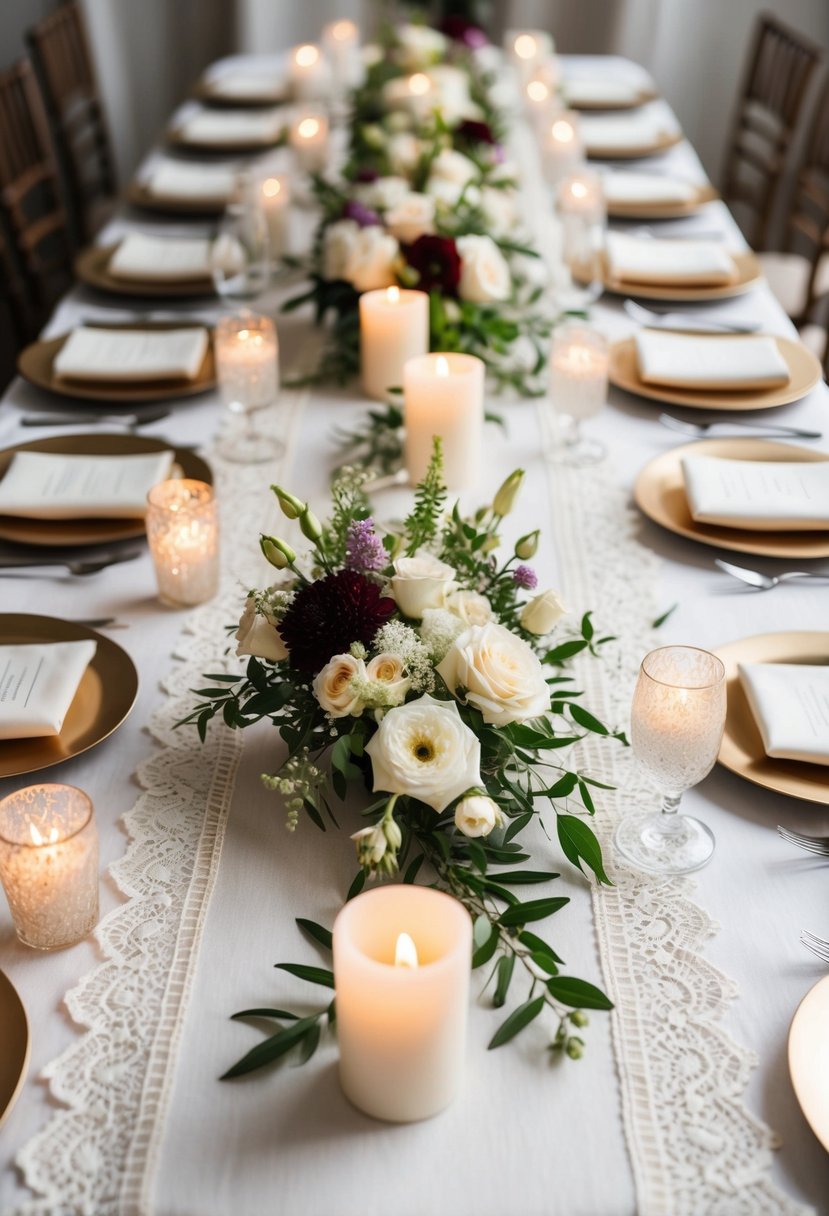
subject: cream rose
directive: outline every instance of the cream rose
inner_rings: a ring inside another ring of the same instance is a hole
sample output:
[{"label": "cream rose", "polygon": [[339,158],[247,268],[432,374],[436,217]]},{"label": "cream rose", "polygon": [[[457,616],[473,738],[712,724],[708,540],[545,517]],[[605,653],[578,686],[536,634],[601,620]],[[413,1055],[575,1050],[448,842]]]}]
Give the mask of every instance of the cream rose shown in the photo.
[{"label": "cream rose", "polygon": [[437,670],[453,694],[459,687],[466,690],[466,701],[481,711],[485,723],[500,726],[536,718],[550,710],[550,694],[541,663],[527,643],[500,624],[490,623],[482,626],[472,626],[456,638]]},{"label": "cream rose", "polygon": [[480,744],[474,733],[463,723],[455,703],[441,702],[427,694],[416,700],[388,711],[366,748],[372,763],[374,790],[412,796],[440,812],[456,798],[480,783]]},{"label": "cream rose", "polygon": [[358,224],[352,220],[341,220],[329,225],[325,230],[323,241],[323,277],[328,281],[345,279],[347,264],[361,230]]},{"label": "cream rose", "polygon": [[384,703],[391,706],[403,703],[411,685],[411,680],[405,673],[405,669],[401,658],[397,655],[383,652],[372,658],[366,666],[366,675],[368,680],[384,685],[385,696]]},{"label": "cream rose", "polygon": [[518,219],[518,212],[516,192],[509,189],[502,189],[489,186],[483,188],[481,192],[481,206],[488,229],[498,235],[507,234],[516,226]]},{"label": "cream rose", "polygon": [[411,188],[407,180],[400,176],[388,176],[378,178],[373,182],[361,186],[356,193],[358,198],[368,206],[373,208],[377,208],[384,211],[394,207],[411,192]]},{"label": "cream rose", "polygon": [[274,662],[288,658],[288,653],[277,627],[267,614],[258,612],[255,595],[249,595],[235,636],[237,642],[236,655],[241,656],[247,655]]},{"label": "cream rose", "polygon": [[472,160],[454,149],[443,149],[433,160],[430,169],[430,178],[452,182],[462,186],[479,177],[479,169]]},{"label": "cream rose", "polygon": [[462,299],[479,303],[505,300],[509,297],[512,287],[509,267],[503,255],[491,237],[484,235],[469,235],[456,238],[456,244],[461,260],[461,275],[458,292]]},{"label": "cream rose", "polygon": [[413,134],[408,132],[398,132],[390,137],[387,144],[387,153],[391,167],[395,174],[409,174],[416,166],[423,152],[423,147],[420,140]]},{"label": "cream rose", "polygon": [[492,798],[482,794],[472,794],[462,799],[457,805],[454,818],[456,827],[466,836],[475,838],[488,836],[495,827],[502,823],[502,812]]},{"label": "cream rose", "polygon": [[403,614],[414,619],[421,619],[426,608],[444,608],[447,596],[457,573],[452,567],[425,551],[420,549],[413,557],[398,558],[394,563],[394,575],[391,580],[392,596]]},{"label": "cream rose", "polygon": [[396,28],[396,38],[398,45],[397,58],[401,65],[411,71],[432,63],[441,57],[447,47],[447,39],[444,34],[426,25],[405,22]]},{"label": "cream rose", "polygon": [[467,625],[483,625],[492,620],[494,615],[489,601],[485,595],[466,590],[461,590],[452,593],[447,597],[446,606],[451,613],[458,617]]},{"label": "cream rose", "polygon": [[314,694],[322,708],[334,718],[360,714],[363,708],[359,695],[354,689],[352,680],[366,680],[367,674],[366,667],[363,661],[348,654],[335,655],[316,676],[313,683]]},{"label": "cream rose", "polygon": [[399,254],[399,245],[395,238],[376,226],[362,228],[347,258],[344,277],[360,292],[391,286],[396,282],[395,264]]},{"label": "cream rose", "polygon": [[411,244],[422,235],[434,233],[435,227],[434,221],[436,204],[434,198],[426,194],[412,192],[403,197],[396,205],[386,212],[385,221],[387,229],[396,239],[405,244]]},{"label": "cream rose", "polygon": [[519,622],[524,629],[535,635],[542,635],[550,632],[559,620],[570,611],[565,606],[556,592],[551,590],[546,590],[533,598],[525,605],[519,617]]}]

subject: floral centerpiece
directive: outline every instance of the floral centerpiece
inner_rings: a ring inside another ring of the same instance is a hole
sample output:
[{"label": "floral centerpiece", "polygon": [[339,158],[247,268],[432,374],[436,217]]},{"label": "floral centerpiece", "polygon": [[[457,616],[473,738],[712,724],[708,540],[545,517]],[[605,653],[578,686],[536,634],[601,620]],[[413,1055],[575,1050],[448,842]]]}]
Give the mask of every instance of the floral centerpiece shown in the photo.
[{"label": "floral centerpiece", "polygon": [[[277,727],[289,754],[280,769],[262,781],[284,798],[291,832],[304,812],[319,828],[338,823],[331,803],[356,791],[364,824],[352,833],[360,868],[348,896],[356,894],[368,879],[401,873],[405,883],[424,878],[460,899],[474,917],[475,967],[493,962],[494,1006],[503,1006],[518,962],[528,978],[529,994],[494,1036],[491,1047],[503,1043],[547,1007],[557,1016],[553,1045],[578,1057],[583,1043],[572,1031],[585,1022],[583,1008],[610,1008],[606,996],[589,983],[560,973],[562,959],[532,927],[569,903],[565,896],[520,900],[514,887],[553,882],[558,874],[522,866],[531,857],[523,838],[552,809],[558,841],[566,858],[605,884],[601,850],[588,821],[594,812],[593,792],[601,783],[563,762],[564,753],[588,733],[613,734],[583,706],[567,665],[577,653],[596,653],[607,638],[596,638],[589,613],[575,630],[558,636],[565,611],[555,591],[539,591],[532,561],[539,532],[525,534],[505,559],[498,556],[501,521],[511,511],[524,474],[517,470],[471,519],[447,507],[438,440],[433,459],[402,529],[383,532],[369,513],[364,472],[346,469],[334,484],[332,518],[322,525],[307,504],[278,486],[272,487],[285,515],[298,524],[311,549],[302,559],[283,538],[261,536],[262,553],[281,575],[270,588],[249,592],[237,634],[237,654],[248,657],[246,676],[216,675],[186,721],[196,724],[202,738],[217,713],[230,728],[244,728],[266,717]],[[299,1022],[316,1046],[321,1016],[334,1017],[332,1007],[279,1030],[230,1073],[256,1067],[297,1041]],[[286,964],[295,975],[332,987],[330,971]],[[322,926],[301,922],[326,947],[331,937]]]}]

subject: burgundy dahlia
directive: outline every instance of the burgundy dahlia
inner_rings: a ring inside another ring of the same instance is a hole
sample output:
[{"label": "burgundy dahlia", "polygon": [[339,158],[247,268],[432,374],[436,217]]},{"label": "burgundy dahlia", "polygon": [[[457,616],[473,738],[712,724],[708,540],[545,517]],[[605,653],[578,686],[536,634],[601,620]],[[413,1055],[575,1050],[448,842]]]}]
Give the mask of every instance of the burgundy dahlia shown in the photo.
[{"label": "burgundy dahlia", "polygon": [[352,643],[361,642],[368,647],[381,626],[391,617],[395,610],[394,600],[382,596],[378,586],[353,570],[342,570],[301,588],[296,594],[280,624],[280,633],[289,652],[291,665],[296,669],[313,674],[318,673],[335,654],[347,653]]},{"label": "burgundy dahlia", "polygon": [[488,38],[482,29],[459,15],[449,15],[441,23],[442,32],[449,38],[471,49],[476,49],[488,44]]},{"label": "burgundy dahlia", "polygon": [[456,295],[461,273],[461,260],[455,242],[452,238],[435,235],[423,235],[410,245],[404,247],[404,254],[407,262],[419,275],[417,286],[424,291],[439,290],[445,295]]},{"label": "burgundy dahlia", "polygon": [[360,168],[357,172],[355,180],[360,183],[372,183],[378,179],[380,173],[374,168],[367,166]]},{"label": "burgundy dahlia", "polygon": [[455,134],[462,142],[469,144],[485,144],[494,145],[496,141],[490,126],[486,122],[472,119],[466,119],[461,122],[456,129]]}]

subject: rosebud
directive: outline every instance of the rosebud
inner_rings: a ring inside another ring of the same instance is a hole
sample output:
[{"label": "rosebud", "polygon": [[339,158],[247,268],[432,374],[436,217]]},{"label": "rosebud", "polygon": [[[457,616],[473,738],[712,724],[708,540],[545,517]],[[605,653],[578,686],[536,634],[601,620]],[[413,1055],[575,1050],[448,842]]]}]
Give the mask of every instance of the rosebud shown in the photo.
[{"label": "rosebud", "polygon": [[524,560],[534,557],[537,551],[540,531],[536,530],[519,539],[515,546],[515,556]]},{"label": "rosebud", "polygon": [[322,535],[322,527],[318,519],[310,509],[306,507],[299,517],[300,528],[304,536],[312,542],[318,541]]},{"label": "rosebud", "polygon": [[502,814],[498,805],[493,799],[482,793],[472,793],[465,796],[456,806],[454,820],[456,826],[465,836],[473,838],[488,836],[494,828],[502,824]]},{"label": "rosebud", "polygon": [[536,596],[525,604],[519,617],[520,624],[527,632],[540,636],[550,632],[557,622],[569,611],[562,602],[556,592],[548,590]]},{"label": "rosebud", "polygon": [[277,498],[283,513],[286,517],[292,520],[299,518],[304,511],[307,510],[307,504],[301,501],[291,494],[276,485],[272,485],[271,488]]},{"label": "rosebud", "polygon": [[260,548],[264,556],[271,565],[278,569],[285,569],[295,561],[297,556],[294,550],[285,542],[279,539],[262,534],[260,538]]},{"label": "rosebud", "polygon": [[499,516],[506,516],[512,509],[525,475],[523,469],[518,469],[513,471],[503,483],[496,494],[493,503],[493,512]]}]

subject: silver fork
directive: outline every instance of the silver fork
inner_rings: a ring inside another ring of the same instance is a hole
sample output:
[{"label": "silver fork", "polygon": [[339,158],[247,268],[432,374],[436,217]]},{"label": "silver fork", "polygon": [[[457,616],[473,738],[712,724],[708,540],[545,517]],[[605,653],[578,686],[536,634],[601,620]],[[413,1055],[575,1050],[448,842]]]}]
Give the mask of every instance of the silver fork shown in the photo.
[{"label": "silver fork", "polygon": [[825,962],[829,963],[829,942],[805,930],[801,930],[800,939],[802,944],[820,959]]},{"label": "silver fork", "polygon": [[30,558],[13,558],[0,561],[0,577],[19,569],[66,569],[72,576],[83,577],[93,575],[111,566],[132,561],[140,555],[139,549],[124,554],[110,555],[97,559],[70,560]]},{"label": "silver fork", "polygon": [[632,319],[645,326],[662,329],[716,334],[721,333],[744,334],[753,333],[762,328],[761,323],[742,318],[729,321],[719,320],[708,315],[681,312],[672,310],[658,311],[646,308],[631,299],[625,299],[623,306],[624,310]]},{"label": "silver fork", "polygon": [[20,420],[23,427],[53,427],[101,424],[120,426],[132,431],[160,421],[169,417],[170,412],[167,408],[143,413],[121,414],[68,413],[55,415],[49,414],[39,414],[27,415]]},{"label": "silver fork", "polygon": [[797,832],[778,825],[777,831],[781,838],[805,850],[821,856],[829,856],[829,837],[819,836],[814,836]]},{"label": "silver fork", "polygon": [[696,438],[704,438],[713,431],[723,428],[730,430],[735,429],[759,435],[806,439],[821,439],[823,433],[769,423],[749,423],[729,420],[704,423],[690,422],[678,419],[668,414],[661,413],[658,421],[664,426],[679,433]]},{"label": "silver fork", "polygon": [[825,581],[829,581],[829,571],[789,571],[776,575],[769,575],[732,564],[721,559],[715,558],[715,564],[719,569],[740,581],[760,591],[770,590],[782,583],[794,580],[808,580],[813,579]]}]

